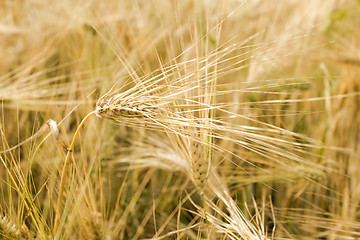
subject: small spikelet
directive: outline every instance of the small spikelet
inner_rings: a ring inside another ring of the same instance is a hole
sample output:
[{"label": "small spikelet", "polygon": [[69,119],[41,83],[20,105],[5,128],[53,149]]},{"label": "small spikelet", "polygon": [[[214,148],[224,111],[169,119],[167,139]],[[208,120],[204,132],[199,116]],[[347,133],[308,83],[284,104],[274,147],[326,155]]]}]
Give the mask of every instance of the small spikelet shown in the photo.
[{"label": "small spikelet", "polygon": [[102,217],[100,213],[96,212],[91,212],[89,215],[84,217],[85,222],[81,225],[83,231],[81,232],[82,236],[82,239],[91,240],[101,240],[103,235]]},{"label": "small spikelet", "polygon": [[5,216],[1,217],[0,215],[0,238],[3,239],[23,239],[20,229],[12,222]]},{"label": "small spikelet", "polygon": [[67,144],[66,146],[65,142],[60,134],[57,123],[54,120],[50,119],[47,122],[47,124],[53,136],[56,143],[63,147],[66,151],[67,148]]}]

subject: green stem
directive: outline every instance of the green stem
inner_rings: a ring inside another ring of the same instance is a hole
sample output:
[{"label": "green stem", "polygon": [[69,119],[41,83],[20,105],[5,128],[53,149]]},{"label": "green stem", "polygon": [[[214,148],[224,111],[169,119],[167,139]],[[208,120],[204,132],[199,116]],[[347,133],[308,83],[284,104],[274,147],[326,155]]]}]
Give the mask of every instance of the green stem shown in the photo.
[{"label": "green stem", "polygon": [[61,217],[62,206],[63,196],[66,181],[67,177],[67,173],[69,166],[70,160],[70,156],[74,148],[76,139],[79,133],[81,128],[84,124],[87,119],[94,114],[95,114],[96,111],[92,111],[94,112],[90,112],[87,116],[86,115],[79,125],[74,135],[70,146],[67,150],[67,153],[65,159],[62,173],[61,177],[60,186],[56,207],[55,215],[54,232],[55,236],[58,229]]}]

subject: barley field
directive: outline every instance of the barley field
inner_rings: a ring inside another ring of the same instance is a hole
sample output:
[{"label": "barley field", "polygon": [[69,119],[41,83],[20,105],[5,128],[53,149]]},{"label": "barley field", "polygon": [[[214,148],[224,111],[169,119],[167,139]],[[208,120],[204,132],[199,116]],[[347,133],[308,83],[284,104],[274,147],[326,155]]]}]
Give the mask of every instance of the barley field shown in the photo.
[{"label": "barley field", "polygon": [[136,0],[132,1],[100,0],[0,0],[0,239],[84,239],[160,239],[257,240],[284,239],[360,239],[360,1],[352,0],[267,1],[263,0]]}]

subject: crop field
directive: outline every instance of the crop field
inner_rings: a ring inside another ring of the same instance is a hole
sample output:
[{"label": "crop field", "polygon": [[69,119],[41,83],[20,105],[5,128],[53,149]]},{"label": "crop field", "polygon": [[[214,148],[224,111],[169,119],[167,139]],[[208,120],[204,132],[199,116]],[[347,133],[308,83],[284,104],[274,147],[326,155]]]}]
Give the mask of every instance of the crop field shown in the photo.
[{"label": "crop field", "polygon": [[276,1],[254,0],[65,0],[61,1],[39,0],[0,0],[0,239],[45,240],[177,239],[200,240],[360,239],[360,0],[296,0]]}]

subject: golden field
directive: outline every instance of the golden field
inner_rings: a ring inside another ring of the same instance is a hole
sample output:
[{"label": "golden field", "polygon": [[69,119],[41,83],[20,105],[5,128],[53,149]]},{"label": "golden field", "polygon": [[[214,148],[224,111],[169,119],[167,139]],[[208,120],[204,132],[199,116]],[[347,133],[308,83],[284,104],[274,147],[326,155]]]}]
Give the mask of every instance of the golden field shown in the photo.
[{"label": "golden field", "polygon": [[1,0],[0,5],[0,93],[1,100],[0,143],[0,239],[247,239],[360,239],[360,33],[360,1],[348,0],[303,1],[217,0],[116,1],[84,0],[69,1],[29,0]]}]

